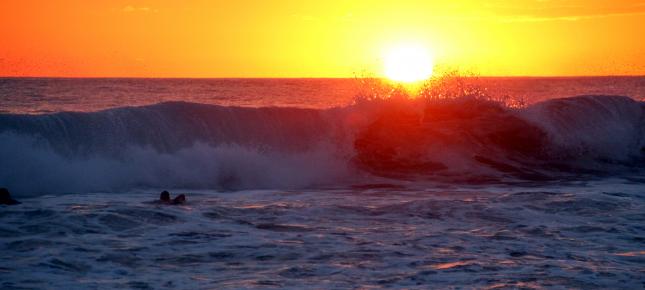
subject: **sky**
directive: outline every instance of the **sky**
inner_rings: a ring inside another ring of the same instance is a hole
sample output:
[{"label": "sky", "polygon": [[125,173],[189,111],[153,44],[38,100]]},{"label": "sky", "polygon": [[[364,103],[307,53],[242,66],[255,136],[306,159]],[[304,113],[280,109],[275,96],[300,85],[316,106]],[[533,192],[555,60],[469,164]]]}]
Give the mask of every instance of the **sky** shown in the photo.
[{"label": "sky", "polygon": [[551,0],[355,1],[217,1],[144,1],[0,0],[0,76],[107,77],[351,77],[357,75],[381,75],[384,53],[390,47],[403,43],[421,44],[428,49],[437,65],[481,75],[502,76],[641,75],[645,74],[645,0]]}]

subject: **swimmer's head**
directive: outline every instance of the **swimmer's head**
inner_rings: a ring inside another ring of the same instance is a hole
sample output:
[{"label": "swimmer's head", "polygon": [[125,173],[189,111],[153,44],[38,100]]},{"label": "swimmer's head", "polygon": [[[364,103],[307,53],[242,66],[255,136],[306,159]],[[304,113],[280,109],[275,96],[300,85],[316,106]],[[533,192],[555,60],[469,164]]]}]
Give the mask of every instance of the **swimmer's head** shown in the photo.
[{"label": "swimmer's head", "polygon": [[8,199],[10,198],[10,194],[8,190],[5,188],[0,188],[0,199],[5,200],[3,199]]},{"label": "swimmer's head", "polygon": [[167,191],[163,191],[162,193],[161,191],[160,197],[160,201],[169,202],[170,200],[170,193]]}]

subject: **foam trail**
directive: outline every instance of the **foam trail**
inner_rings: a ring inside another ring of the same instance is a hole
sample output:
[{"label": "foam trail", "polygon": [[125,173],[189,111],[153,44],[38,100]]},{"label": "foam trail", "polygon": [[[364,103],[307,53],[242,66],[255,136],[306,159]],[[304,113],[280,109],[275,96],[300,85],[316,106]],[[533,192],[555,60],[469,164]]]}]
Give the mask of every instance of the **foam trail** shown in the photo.
[{"label": "foam trail", "polygon": [[118,159],[103,155],[94,155],[90,157],[67,157],[56,152],[43,141],[30,136],[20,136],[9,133],[0,135],[3,141],[0,145],[0,158],[3,164],[0,168],[0,182],[20,194],[62,193],[95,191],[116,192],[149,187],[207,189],[282,188],[297,188],[339,181],[349,173],[344,164],[332,155],[330,149],[322,147],[308,151],[285,154],[281,152],[264,152],[258,149],[236,145],[227,145],[213,146],[202,143],[198,143],[171,153],[161,152],[151,147],[129,147],[123,151]]}]

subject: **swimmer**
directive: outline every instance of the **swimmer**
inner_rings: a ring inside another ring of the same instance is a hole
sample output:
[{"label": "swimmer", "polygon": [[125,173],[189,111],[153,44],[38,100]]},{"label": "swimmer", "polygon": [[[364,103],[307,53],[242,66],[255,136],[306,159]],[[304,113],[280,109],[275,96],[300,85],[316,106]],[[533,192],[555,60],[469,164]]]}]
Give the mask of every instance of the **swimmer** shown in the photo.
[{"label": "swimmer", "polygon": [[161,203],[174,205],[178,205],[183,204],[186,202],[186,196],[183,194],[178,195],[178,196],[173,199],[172,200],[170,194],[168,191],[164,191],[160,193],[159,202]]},{"label": "swimmer", "polygon": [[167,191],[162,191],[160,195],[159,201],[165,203],[170,203],[170,193]]},{"label": "swimmer", "polygon": [[20,204],[20,202],[16,200],[11,198],[10,192],[5,188],[0,188],[0,205],[15,205]]},{"label": "swimmer", "polygon": [[184,204],[186,202],[186,198],[184,194],[181,194],[179,195],[173,199],[171,204],[175,205]]}]

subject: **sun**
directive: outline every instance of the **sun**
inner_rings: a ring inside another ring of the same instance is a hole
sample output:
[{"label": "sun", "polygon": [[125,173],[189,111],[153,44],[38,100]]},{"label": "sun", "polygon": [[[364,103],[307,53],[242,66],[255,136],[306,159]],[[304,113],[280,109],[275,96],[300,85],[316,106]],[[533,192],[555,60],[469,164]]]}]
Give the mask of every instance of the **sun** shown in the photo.
[{"label": "sun", "polygon": [[406,44],[393,47],[386,51],[384,57],[384,73],[387,78],[394,81],[410,83],[424,80],[428,78],[432,75],[434,65],[432,56],[429,50],[420,45],[412,44]]}]

